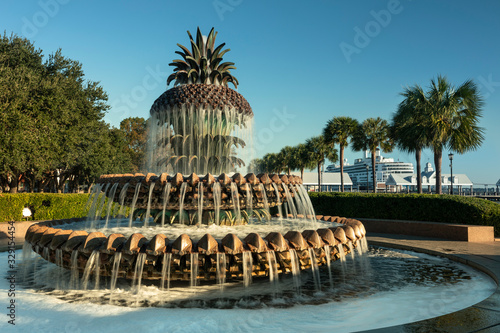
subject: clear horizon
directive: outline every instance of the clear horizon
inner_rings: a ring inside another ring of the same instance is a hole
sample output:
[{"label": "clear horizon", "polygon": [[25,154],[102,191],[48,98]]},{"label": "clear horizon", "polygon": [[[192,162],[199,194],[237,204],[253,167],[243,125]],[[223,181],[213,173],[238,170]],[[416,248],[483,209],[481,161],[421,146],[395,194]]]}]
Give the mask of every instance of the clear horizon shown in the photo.
[{"label": "clear horizon", "polygon": [[[8,36],[12,33],[28,38],[47,56],[61,47],[63,55],[82,63],[87,79],[99,82],[109,96],[110,109],[104,120],[116,127],[127,117],[148,117],[150,106],[166,89],[166,79],[173,69],[168,64],[178,57],[178,43],[189,47],[187,31],[195,32],[198,25],[205,36],[213,26],[218,33],[216,44],[225,43],[230,50],[223,60],[235,62],[237,69],[232,72],[239,81],[238,91],[249,101],[254,113],[254,158],[270,152],[277,152],[286,145],[294,146],[320,133],[327,121],[335,116],[350,116],[361,121],[370,117],[379,117],[389,120],[402,99],[399,95],[406,86],[416,84],[426,87],[438,74],[445,75],[456,86],[471,78],[477,83],[484,98],[483,116],[480,123],[485,129],[485,140],[478,151],[454,156],[452,172],[466,174],[476,184],[494,184],[499,180],[500,150],[500,68],[499,63],[500,3],[492,0],[478,2],[468,1],[441,2],[400,0],[344,2],[336,1],[301,2],[293,1],[253,2],[238,0],[195,1],[183,2],[151,2],[146,6],[132,1],[114,2],[56,0],[22,1],[6,0],[0,15],[1,28]],[[384,156],[415,164],[414,156],[397,150]],[[354,152],[348,149],[345,153],[349,163],[363,156],[363,152]],[[426,149],[422,155],[422,165],[430,161],[434,167],[433,153]],[[448,151],[443,151],[442,172],[449,173]]]}]

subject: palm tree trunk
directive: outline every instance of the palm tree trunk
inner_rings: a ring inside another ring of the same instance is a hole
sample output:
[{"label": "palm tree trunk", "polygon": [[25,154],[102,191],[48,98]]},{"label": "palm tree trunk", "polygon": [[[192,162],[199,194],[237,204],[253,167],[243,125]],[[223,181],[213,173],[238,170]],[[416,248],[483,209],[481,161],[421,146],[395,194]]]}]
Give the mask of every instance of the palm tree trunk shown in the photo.
[{"label": "palm tree trunk", "polygon": [[303,181],[304,177],[304,168],[302,168],[300,169],[301,173],[301,178]]},{"label": "palm tree trunk", "polygon": [[434,160],[436,171],[436,194],[442,194],[442,189],[441,174],[442,154],[442,148],[438,148],[440,149],[434,150]]},{"label": "palm tree trunk", "polygon": [[317,169],[318,173],[318,192],[322,192],[321,185],[321,162],[319,162],[318,165]]},{"label": "palm tree trunk", "polygon": [[372,175],[373,187],[373,191],[375,194],[377,190],[376,185],[377,184],[376,179],[376,173],[375,169],[376,161],[376,152],[374,149],[371,153],[372,167]]},{"label": "palm tree trunk", "polygon": [[421,150],[420,148],[416,150],[415,154],[417,169],[417,190],[419,194],[422,194],[423,193],[422,184],[421,165]]},{"label": "palm tree trunk", "polygon": [[341,175],[340,173],[341,181],[341,192],[344,192],[344,182],[343,173],[344,167],[343,169],[344,151],[344,146],[340,145],[340,169]]}]

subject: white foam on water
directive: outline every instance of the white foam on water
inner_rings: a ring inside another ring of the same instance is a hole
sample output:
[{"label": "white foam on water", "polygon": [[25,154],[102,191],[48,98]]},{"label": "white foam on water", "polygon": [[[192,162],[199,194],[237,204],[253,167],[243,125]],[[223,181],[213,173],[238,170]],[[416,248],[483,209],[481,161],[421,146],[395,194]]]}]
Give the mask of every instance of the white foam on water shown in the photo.
[{"label": "white foam on water", "polygon": [[[257,309],[163,308],[129,307],[83,301],[71,302],[58,298],[57,293],[51,294],[23,288],[17,283],[15,296],[16,312],[16,326],[9,325],[6,319],[0,321],[0,332],[131,332],[135,331],[160,332],[199,332],[256,331],[260,330],[281,332],[286,331],[325,332],[347,332],[392,326],[439,316],[459,310],[477,303],[492,294],[496,288],[496,284],[486,275],[467,266],[452,262],[451,265],[464,271],[472,278],[453,284],[430,284],[418,285],[410,284],[396,290],[382,291],[368,295],[356,296],[319,305],[299,305],[286,308],[263,306]],[[398,257],[413,260],[423,259],[438,263],[449,262],[445,259],[404,251],[386,251],[381,257]],[[0,304],[6,304],[10,282],[4,278],[5,272],[0,280]],[[141,290],[143,296],[153,298],[159,292],[157,287],[144,286]],[[3,252],[0,256],[0,265],[2,273],[7,271],[7,253]],[[191,294],[178,288],[169,291],[180,295]],[[256,283],[248,289],[259,288]],[[377,255],[375,250],[369,257]],[[21,250],[15,253],[21,257]],[[116,293],[124,292],[117,288]],[[85,293],[78,290],[74,293]]]}]

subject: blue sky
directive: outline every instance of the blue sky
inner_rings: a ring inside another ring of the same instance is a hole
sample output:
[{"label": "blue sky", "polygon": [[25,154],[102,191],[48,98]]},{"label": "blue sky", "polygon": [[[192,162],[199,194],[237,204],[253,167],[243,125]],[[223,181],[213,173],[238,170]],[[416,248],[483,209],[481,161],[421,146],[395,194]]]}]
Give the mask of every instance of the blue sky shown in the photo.
[{"label": "blue sky", "polygon": [[[48,55],[61,48],[64,55],[81,62],[88,80],[99,81],[108,94],[111,107],[105,119],[116,128],[122,119],[133,116],[148,117],[150,105],[166,88],[166,78],[171,72],[170,61],[178,58],[176,42],[188,46],[187,29],[194,33],[198,25],[206,35],[213,26],[218,33],[217,40],[231,49],[224,60],[236,62],[237,70],[233,72],[240,82],[238,90],[250,103],[254,112],[254,145],[257,158],[269,152],[278,152],[284,145],[295,145],[321,133],[325,123],[334,116],[350,116],[359,120],[378,116],[389,120],[402,98],[398,95],[406,85],[420,84],[425,87],[440,73],[457,85],[471,78],[478,83],[485,100],[481,125],[486,129],[485,141],[479,150],[454,157],[454,173],[466,173],[474,183],[496,183],[500,178],[500,18],[500,4],[497,0],[483,1],[413,1],[409,0],[353,1],[260,1],[238,0],[166,1],[99,1],[53,0],[25,1],[3,0],[0,15],[0,30],[28,37]],[[413,156],[396,151],[387,155],[401,161],[414,162]],[[351,163],[363,153],[347,151],[346,156]],[[432,151],[424,151],[422,161],[433,163]],[[450,172],[445,152],[442,172]]]}]

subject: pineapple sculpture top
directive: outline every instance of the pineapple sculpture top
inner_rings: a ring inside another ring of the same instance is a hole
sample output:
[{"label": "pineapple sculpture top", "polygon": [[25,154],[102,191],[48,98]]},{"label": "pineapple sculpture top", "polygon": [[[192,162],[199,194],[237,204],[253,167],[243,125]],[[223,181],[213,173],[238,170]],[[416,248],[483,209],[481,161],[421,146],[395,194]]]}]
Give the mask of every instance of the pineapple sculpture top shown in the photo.
[{"label": "pineapple sculpture top", "polygon": [[174,87],[162,94],[153,104],[151,111],[151,125],[149,141],[148,171],[159,173],[163,172],[189,174],[194,173],[203,174],[207,173],[218,174],[231,172],[238,166],[244,166],[243,160],[238,157],[236,149],[245,147],[245,141],[241,138],[248,135],[248,128],[253,114],[250,105],[242,95],[227,86],[231,82],[236,89],[238,80],[231,74],[231,70],[236,68],[232,62],[223,62],[223,56],[229,49],[223,50],[225,43],[215,47],[216,32],[212,29],[207,37],[203,36],[198,27],[195,41],[188,30],[192,50],[178,44],[182,51],[175,51],[183,58],[174,60],[169,65],[174,67],[174,72],[167,78],[167,86],[174,80]]},{"label": "pineapple sculpture top", "polygon": [[189,36],[191,44],[191,51],[181,44],[177,44],[182,50],[182,52],[178,51],[174,52],[182,56],[182,60],[177,59],[168,65],[175,67],[174,72],[167,78],[167,86],[171,81],[175,80],[175,85],[182,84],[189,84],[198,83],[219,85],[227,87],[230,81],[237,89],[238,81],[230,72],[231,69],[236,69],[233,62],[226,62],[222,63],[223,55],[231,49],[222,50],[225,45],[225,42],[214,48],[217,34],[212,27],[208,37],[202,36],[200,29],[198,27],[195,42],[190,32],[187,32]]}]

